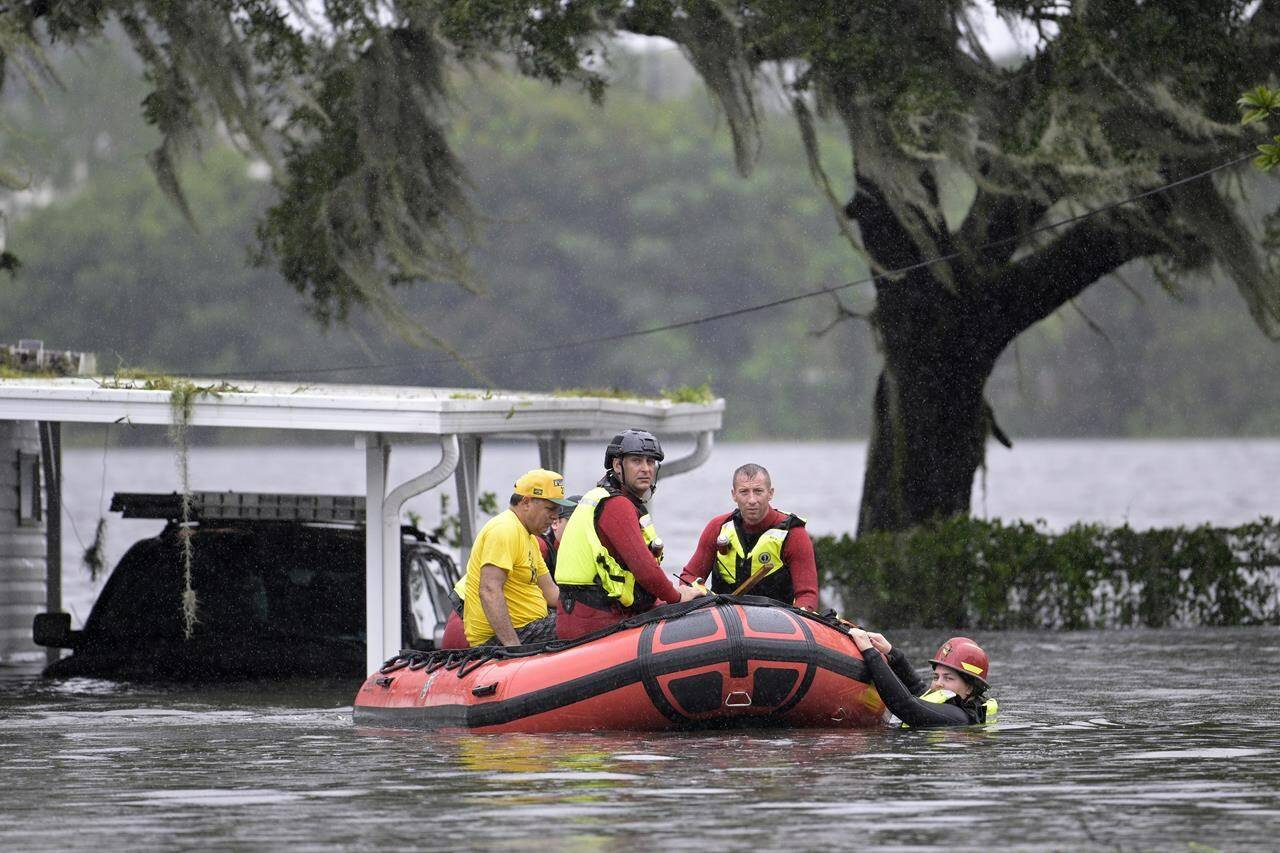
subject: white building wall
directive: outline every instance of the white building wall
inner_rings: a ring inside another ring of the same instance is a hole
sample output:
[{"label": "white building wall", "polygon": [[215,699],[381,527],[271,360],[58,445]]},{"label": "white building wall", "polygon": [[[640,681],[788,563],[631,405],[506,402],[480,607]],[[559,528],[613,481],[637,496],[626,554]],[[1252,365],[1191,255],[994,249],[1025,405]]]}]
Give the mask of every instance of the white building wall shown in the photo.
[{"label": "white building wall", "polygon": [[32,642],[32,623],[34,615],[46,609],[46,545],[42,495],[38,498],[42,518],[36,523],[21,524],[19,508],[19,453],[32,454],[38,463],[40,448],[37,426],[34,422],[0,421],[0,663],[43,660],[46,652]]}]

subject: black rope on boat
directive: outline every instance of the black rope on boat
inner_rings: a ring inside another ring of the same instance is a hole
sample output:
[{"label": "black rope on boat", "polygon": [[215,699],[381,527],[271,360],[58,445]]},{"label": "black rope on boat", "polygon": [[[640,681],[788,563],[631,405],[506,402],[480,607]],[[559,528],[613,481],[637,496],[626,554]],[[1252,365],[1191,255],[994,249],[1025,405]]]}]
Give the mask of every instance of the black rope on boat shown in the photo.
[{"label": "black rope on boat", "polygon": [[766,606],[787,611],[841,632],[853,624],[840,618],[833,609],[818,613],[761,596],[717,594],[699,597],[687,602],[664,605],[627,618],[615,624],[573,639],[560,639],[514,646],[497,645],[429,651],[404,649],[385,663],[378,671],[384,675],[406,667],[413,671],[424,669],[430,674],[442,669],[454,671],[460,679],[489,661],[518,659],[545,653],[558,653],[627,630],[678,617],[706,608],[722,605]]}]

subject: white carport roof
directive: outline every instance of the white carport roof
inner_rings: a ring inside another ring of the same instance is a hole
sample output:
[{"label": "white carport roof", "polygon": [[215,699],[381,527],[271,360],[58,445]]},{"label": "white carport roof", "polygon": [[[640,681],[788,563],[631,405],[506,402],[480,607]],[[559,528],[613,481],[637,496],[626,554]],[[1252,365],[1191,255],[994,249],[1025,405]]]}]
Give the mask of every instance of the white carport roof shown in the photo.
[{"label": "white carport roof", "polygon": [[[319,430],[422,435],[535,435],[556,433],[567,436],[603,436],[627,427],[645,428],[658,433],[699,433],[720,428],[724,404],[720,399],[705,404],[677,403],[661,399],[636,399],[451,388],[287,383],[227,379],[224,384],[205,379],[188,380],[197,388],[190,426]],[[0,419],[92,423],[171,424],[173,419],[170,389],[148,387],[148,380],[76,378],[0,379]]]},{"label": "white carport roof", "polygon": [[[664,463],[666,477],[693,469],[708,458],[713,435],[722,425],[724,402],[680,403],[667,400],[450,388],[296,383],[279,381],[76,377],[0,379],[0,419],[51,423],[117,423],[171,425],[174,419],[172,383],[180,381],[194,385],[188,426],[354,432],[366,451],[366,574],[368,661],[370,671],[399,650],[401,631],[399,519],[403,502],[454,475],[460,504],[463,541],[469,544],[474,536],[480,447],[487,437],[533,437],[537,442],[542,466],[562,471],[566,437],[608,437],[625,428],[644,428],[664,437],[677,434],[698,436],[691,455]],[[429,471],[392,489],[386,481],[387,463],[394,443],[438,439],[442,448],[441,462]],[[51,590],[61,587],[57,543],[50,542],[50,609],[61,608]],[[56,483],[51,483],[51,500],[58,497]]]}]

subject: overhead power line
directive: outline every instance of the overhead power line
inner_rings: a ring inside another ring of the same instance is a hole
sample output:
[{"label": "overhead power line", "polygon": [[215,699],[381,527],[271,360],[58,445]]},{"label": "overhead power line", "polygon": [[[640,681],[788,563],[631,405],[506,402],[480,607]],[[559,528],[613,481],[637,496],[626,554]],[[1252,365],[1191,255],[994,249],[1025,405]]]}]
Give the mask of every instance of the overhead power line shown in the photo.
[{"label": "overhead power line", "polygon": [[1009,243],[1023,240],[1036,234],[1074,224],[1206,177],[1255,158],[1255,151],[1197,173],[1082,213],[989,242],[972,249],[959,250],[856,280],[828,286],[739,308],[625,332],[586,337],[558,343],[432,359],[417,359],[359,365],[235,372],[237,377],[306,376],[351,372],[369,372],[402,367],[424,367],[459,363],[463,361],[475,363],[489,362],[517,356],[556,352],[643,337],[720,321],[782,306],[886,279],[893,279],[915,270],[950,261],[967,254],[978,254]]}]

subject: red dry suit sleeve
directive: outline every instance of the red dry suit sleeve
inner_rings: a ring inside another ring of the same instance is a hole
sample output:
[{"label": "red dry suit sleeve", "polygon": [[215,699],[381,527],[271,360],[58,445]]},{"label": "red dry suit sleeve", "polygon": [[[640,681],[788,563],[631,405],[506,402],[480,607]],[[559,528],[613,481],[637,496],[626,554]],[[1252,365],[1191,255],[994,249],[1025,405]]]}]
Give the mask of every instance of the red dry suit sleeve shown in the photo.
[{"label": "red dry suit sleeve", "polygon": [[639,525],[640,513],[636,506],[624,496],[616,496],[605,500],[597,520],[597,529],[601,542],[615,558],[632,572],[638,585],[660,599],[670,603],[679,602],[680,595],[666,575],[645,542]]},{"label": "red dry suit sleeve", "polygon": [[793,604],[815,611],[818,606],[818,584],[816,562],[813,545],[805,527],[792,527],[781,551],[784,564],[790,572],[793,591]]},{"label": "red dry suit sleeve", "polygon": [[714,568],[717,555],[716,541],[723,525],[733,513],[726,513],[712,519],[704,529],[700,536],[693,554],[681,572],[681,580],[690,585],[696,580],[709,579]]}]

